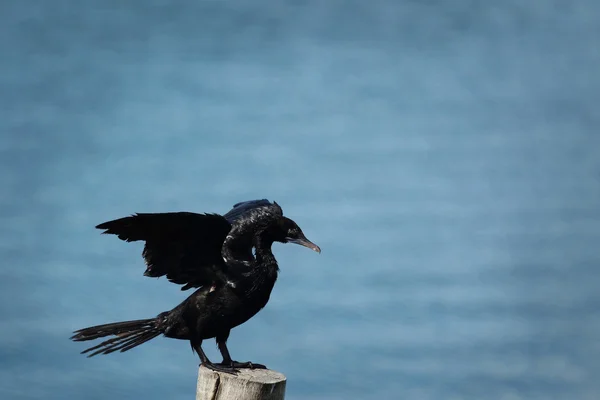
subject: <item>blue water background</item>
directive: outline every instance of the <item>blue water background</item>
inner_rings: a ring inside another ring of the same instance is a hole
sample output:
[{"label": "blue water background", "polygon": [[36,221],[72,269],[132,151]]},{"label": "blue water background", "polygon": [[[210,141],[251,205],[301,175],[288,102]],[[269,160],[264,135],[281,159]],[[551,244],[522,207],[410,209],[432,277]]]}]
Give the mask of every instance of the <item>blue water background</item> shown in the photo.
[{"label": "blue water background", "polygon": [[[143,278],[142,243],[127,244],[94,230],[95,224],[136,212],[178,211],[225,212],[237,201],[266,197],[276,201],[323,250],[321,256],[291,244],[274,246],[282,271],[268,307],[230,335],[230,349],[236,359],[261,362],[288,375],[287,399],[529,399],[598,400],[600,391],[600,4],[596,1],[325,1],[7,0],[0,7],[0,399],[189,399],[194,397],[198,361],[187,343],[160,338],[129,352],[90,359],[77,354],[86,346],[68,341],[72,330],[99,323],[153,316],[178,304],[188,295],[164,279]],[[206,343],[210,358],[220,359],[213,342]]]}]

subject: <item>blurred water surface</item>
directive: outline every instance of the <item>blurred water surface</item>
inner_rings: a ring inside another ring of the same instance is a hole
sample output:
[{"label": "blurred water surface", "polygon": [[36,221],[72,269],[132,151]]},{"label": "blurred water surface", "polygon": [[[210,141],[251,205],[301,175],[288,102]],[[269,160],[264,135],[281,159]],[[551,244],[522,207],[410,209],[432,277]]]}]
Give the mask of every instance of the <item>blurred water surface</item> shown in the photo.
[{"label": "blurred water surface", "polygon": [[[188,295],[163,279],[143,278],[142,243],[126,244],[92,229],[99,222],[133,213],[167,211],[225,212],[237,201],[265,197],[278,201],[324,251],[320,256],[294,245],[274,246],[282,271],[269,305],[252,320],[232,332],[229,348],[236,359],[262,362],[288,376],[287,399],[598,399],[600,362],[600,251],[600,111],[600,5],[593,1],[506,1],[492,4],[469,1],[221,1],[7,0],[0,5],[0,259],[0,399],[193,399],[198,361],[187,343],[160,338],[127,353],[89,359],[77,354],[85,347],[67,340],[73,330],[93,324],[149,317],[175,306]],[[216,348],[207,342],[208,355],[218,360]]]}]

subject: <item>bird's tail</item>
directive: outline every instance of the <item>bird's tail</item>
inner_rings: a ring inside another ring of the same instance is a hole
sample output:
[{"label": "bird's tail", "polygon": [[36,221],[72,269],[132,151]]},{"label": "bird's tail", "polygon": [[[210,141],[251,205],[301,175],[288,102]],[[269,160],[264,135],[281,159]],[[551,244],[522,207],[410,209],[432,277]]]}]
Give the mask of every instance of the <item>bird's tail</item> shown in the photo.
[{"label": "bird's tail", "polygon": [[74,332],[74,334],[70,339],[74,341],[86,341],[109,336],[116,336],[95,346],[82,351],[81,354],[93,352],[87,356],[90,357],[100,354],[109,354],[117,350],[124,352],[142,344],[160,335],[165,332],[163,321],[164,319],[161,313],[157,318],[136,320],[112,323],[85,328]]}]

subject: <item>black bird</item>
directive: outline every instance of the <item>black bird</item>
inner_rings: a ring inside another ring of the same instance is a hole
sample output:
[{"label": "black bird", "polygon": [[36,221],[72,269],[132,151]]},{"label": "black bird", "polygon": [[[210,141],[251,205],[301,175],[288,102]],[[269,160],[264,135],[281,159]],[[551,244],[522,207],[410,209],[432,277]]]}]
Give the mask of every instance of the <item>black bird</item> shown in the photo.
[{"label": "black bird", "polygon": [[[71,339],[75,341],[86,341],[108,336],[114,337],[83,351],[91,356],[129,350],[162,334],[169,338],[189,340],[193,350],[199,355],[202,364],[214,370],[233,373],[238,372],[237,368],[266,368],[260,364],[233,361],[226,346],[231,329],[247,321],[266,305],[277,277],[279,268],[271,249],[273,242],[293,243],[300,244],[320,253],[320,248],[306,238],[299,226],[292,220],[284,216],[281,208],[277,203],[264,200],[255,200],[236,204],[226,215],[180,212],[172,213],[138,214],[101,224],[96,227],[127,241],[145,240],[143,255],[147,265],[144,275],[152,277],[166,276],[172,282],[183,285],[182,290],[194,287],[199,288],[173,310],[161,313],[156,318],[120,322],[90,327],[75,331]],[[215,338],[223,359],[221,363],[212,363],[205,354],[201,346],[203,339]]]}]

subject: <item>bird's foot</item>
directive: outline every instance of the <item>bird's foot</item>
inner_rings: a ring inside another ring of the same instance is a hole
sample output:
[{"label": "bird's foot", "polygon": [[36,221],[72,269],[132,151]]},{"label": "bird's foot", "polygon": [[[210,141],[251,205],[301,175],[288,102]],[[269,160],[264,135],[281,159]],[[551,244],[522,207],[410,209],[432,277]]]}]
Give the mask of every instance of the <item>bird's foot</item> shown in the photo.
[{"label": "bird's foot", "polygon": [[232,365],[220,363],[218,364],[208,362],[207,362],[200,364],[216,372],[220,372],[232,374],[234,375],[238,373],[239,371],[237,368]]},{"label": "bird's foot", "polygon": [[267,369],[266,365],[250,362],[251,361],[245,362],[232,361],[230,360],[229,362],[223,361],[224,362],[218,364],[219,366],[223,366],[235,369],[239,368],[256,369]]}]

